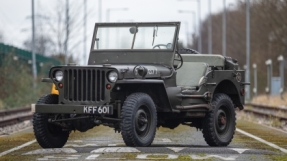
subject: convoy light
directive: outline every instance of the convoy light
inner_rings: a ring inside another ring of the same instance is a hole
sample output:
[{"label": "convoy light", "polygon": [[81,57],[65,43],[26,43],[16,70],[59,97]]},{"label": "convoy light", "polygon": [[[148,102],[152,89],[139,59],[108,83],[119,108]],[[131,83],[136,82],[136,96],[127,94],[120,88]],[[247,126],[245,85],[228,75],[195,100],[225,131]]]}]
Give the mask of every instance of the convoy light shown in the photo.
[{"label": "convoy light", "polygon": [[63,77],[63,72],[61,71],[56,71],[55,74],[55,78],[58,82],[62,81]]},{"label": "convoy light", "polygon": [[245,94],[245,89],[243,87],[240,91],[240,93],[243,97]]},{"label": "convoy light", "polygon": [[111,89],[111,85],[110,84],[106,84],[106,89],[110,90]]},{"label": "convoy light", "polygon": [[108,80],[113,83],[117,81],[118,77],[118,76],[117,72],[113,71],[111,71],[108,75]]},{"label": "convoy light", "polygon": [[63,84],[61,83],[58,84],[59,88],[63,88]]}]

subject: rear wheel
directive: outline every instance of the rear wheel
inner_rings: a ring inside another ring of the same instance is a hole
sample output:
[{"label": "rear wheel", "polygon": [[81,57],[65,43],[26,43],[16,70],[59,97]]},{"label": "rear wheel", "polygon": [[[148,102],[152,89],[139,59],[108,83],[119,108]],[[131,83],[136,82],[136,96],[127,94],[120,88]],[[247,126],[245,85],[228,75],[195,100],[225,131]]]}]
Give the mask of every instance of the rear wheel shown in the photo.
[{"label": "rear wheel", "polygon": [[127,146],[149,146],[153,141],[155,136],[157,121],[156,109],[153,101],[150,97],[150,96],[144,93],[134,93],[129,96],[125,101],[121,111],[121,118],[122,116],[121,125],[121,133],[124,141]]},{"label": "rear wheel", "polygon": [[204,117],[202,128],[203,135],[207,144],[211,146],[225,146],[229,145],[229,144],[233,138],[236,123],[235,112],[234,106],[232,100],[225,94],[219,93],[221,94],[215,94],[213,98],[212,105],[212,110],[206,114],[205,119]]},{"label": "rear wheel", "polygon": [[[62,127],[56,125],[51,123],[48,123],[48,119],[58,117],[54,114],[38,113],[34,113],[33,118],[33,126],[34,134],[36,138],[37,141],[42,148],[61,148],[64,146],[68,139],[69,135],[69,131],[63,131]],[[50,94],[43,96],[38,100],[37,104],[58,104],[58,95]]]}]

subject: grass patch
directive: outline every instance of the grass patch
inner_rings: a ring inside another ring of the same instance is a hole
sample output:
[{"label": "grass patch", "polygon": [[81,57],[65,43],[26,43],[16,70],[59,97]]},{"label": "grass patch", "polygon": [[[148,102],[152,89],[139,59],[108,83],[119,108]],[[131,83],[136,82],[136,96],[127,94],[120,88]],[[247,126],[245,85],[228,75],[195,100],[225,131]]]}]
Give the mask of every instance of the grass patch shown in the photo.
[{"label": "grass patch", "polygon": [[147,158],[154,159],[165,159],[169,156],[167,155],[161,155],[163,154],[159,155],[154,155],[150,154],[152,155],[148,155]]}]

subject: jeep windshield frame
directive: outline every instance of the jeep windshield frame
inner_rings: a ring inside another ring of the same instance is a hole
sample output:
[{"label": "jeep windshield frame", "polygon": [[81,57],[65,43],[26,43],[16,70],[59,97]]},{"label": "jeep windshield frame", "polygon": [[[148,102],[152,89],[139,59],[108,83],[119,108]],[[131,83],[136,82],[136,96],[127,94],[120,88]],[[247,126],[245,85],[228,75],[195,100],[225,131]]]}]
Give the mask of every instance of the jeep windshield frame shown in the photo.
[{"label": "jeep windshield frame", "polygon": [[141,49],[146,50],[151,49],[170,50],[174,50],[175,45],[176,41],[177,23],[97,23],[95,27],[93,41],[92,45],[91,50],[129,50],[127,49],[134,50]]},{"label": "jeep windshield frame", "polygon": [[[180,22],[143,22],[141,23],[96,23],[95,26],[94,33],[91,46],[90,55],[88,62],[88,65],[117,64],[161,64],[169,66],[172,66],[176,47],[177,43],[179,30],[180,26]],[[120,44],[124,47],[119,47],[120,41],[125,41],[123,42],[127,44]],[[105,39],[104,36],[110,38],[114,38],[114,40]],[[111,32],[107,32],[108,29],[112,29]],[[123,33],[128,36],[122,36]]]}]

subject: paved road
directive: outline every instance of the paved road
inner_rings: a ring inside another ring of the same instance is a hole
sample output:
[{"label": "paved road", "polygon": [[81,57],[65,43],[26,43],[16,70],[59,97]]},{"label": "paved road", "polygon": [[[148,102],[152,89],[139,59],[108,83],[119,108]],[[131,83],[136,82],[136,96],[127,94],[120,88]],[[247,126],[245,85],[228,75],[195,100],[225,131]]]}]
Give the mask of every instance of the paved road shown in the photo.
[{"label": "paved road", "polygon": [[[181,125],[174,130],[163,128],[157,129],[156,137],[151,147],[126,147],[119,133],[114,133],[112,128],[101,126],[97,127],[85,133],[76,132],[72,132],[68,141],[65,147],[61,149],[43,149],[34,141],[28,142],[34,140],[31,128],[30,129],[16,135],[0,138],[0,157],[1,151],[6,152],[10,149],[13,150],[0,158],[0,160],[81,160],[169,160],[167,159],[175,160],[248,160],[287,160],[287,134],[279,131],[275,130],[256,124],[239,120],[237,123],[237,128],[255,136],[260,138],[259,139],[248,136],[241,131],[237,131],[231,144],[227,147],[221,147],[217,148],[208,146],[204,140],[201,131],[197,131],[196,129]],[[15,150],[14,148],[25,143],[27,145]],[[268,143],[273,144],[268,146]]]}]

